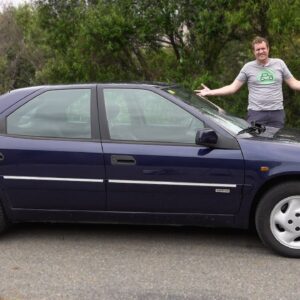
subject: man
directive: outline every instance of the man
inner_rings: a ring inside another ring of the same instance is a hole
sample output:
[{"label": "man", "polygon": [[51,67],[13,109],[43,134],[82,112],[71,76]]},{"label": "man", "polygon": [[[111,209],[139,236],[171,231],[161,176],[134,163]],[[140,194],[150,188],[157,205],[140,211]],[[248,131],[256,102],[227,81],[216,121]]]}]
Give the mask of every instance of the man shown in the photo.
[{"label": "man", "polygon": [[254,121],[263,125],[280,128],[284,126],[285,113],[284,112],[283,104],[282,81],[285,81],[288,86],[295,90],[300,90],[300,81],[296,80],[291,73],[282,59],[269,58],[269,44],[266,38],[257,37],[252,41],[253,52],[256,59],[244,65],[237,77],[231,84],[218,89],[211,90],[202,83],[203,90],[196,90],[198,96],[221,96],[233,94],[241,88],[245,82],[247,82],[249,91],[248,102],[248,108],[247,121],[250,123]]}]

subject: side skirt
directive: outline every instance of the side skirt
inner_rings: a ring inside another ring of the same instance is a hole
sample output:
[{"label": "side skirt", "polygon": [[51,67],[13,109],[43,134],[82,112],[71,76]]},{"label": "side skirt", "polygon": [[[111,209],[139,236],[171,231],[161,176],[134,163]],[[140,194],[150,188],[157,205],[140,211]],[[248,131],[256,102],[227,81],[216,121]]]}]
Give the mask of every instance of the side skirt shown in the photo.
[{"label": "side skirt", "polygon": [[85,223],[102,223],[125,224],[138,224],[161,225],[190,225],[208,227],[236,227],[235,215],[215,215],[172,213],[158,213],[136,212],[112,212],[90,211],[71,211],[49,210],[12,209],[10,215],[13,223],[24,222],[70,222],[74,223],[78,222]]}]

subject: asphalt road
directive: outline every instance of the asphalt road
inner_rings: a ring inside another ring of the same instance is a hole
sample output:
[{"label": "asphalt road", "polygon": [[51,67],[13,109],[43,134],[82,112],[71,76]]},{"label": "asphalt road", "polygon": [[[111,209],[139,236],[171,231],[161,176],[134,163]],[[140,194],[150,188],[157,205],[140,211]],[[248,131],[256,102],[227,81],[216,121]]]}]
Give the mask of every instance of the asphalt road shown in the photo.
[{"label": "asphalt road", "polygon": [[254,299],[300,299],[300,260],[283,258],[272,253],[263,246],[255,234],[244,231],[187,227],[165,227],[109,225],[31,224],[19,224],[0,238],[0,300],[37,299],[106,299],[171,300]]}]

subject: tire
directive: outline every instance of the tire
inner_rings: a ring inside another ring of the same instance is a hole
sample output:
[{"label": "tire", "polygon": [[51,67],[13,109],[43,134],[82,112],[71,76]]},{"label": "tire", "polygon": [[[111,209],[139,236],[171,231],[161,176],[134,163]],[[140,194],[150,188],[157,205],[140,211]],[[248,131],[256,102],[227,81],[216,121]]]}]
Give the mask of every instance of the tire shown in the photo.
[{"label": "tire", "polygon": [[263,243],[279,254],[288,257],[300,258],[300,182],[294,181],[280,184],[268,191],[262,198],[256,209],[255,220],[256,228],[259,236]]}]

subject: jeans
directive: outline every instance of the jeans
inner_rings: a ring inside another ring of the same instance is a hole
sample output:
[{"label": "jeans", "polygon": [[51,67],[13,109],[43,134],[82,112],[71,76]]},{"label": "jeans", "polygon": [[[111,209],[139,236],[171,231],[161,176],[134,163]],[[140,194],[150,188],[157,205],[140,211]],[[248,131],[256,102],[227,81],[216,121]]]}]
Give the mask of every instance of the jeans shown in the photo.
[{"label": "jeans", "polygon": [[260,111],[248,110],[247,118],[247,122],[252,123],[250,122],[255,122],[260,124],[262,125],[279,128],[283,128],[284,126],[285,118],[285,114],[284,110],[278,110]]}]

